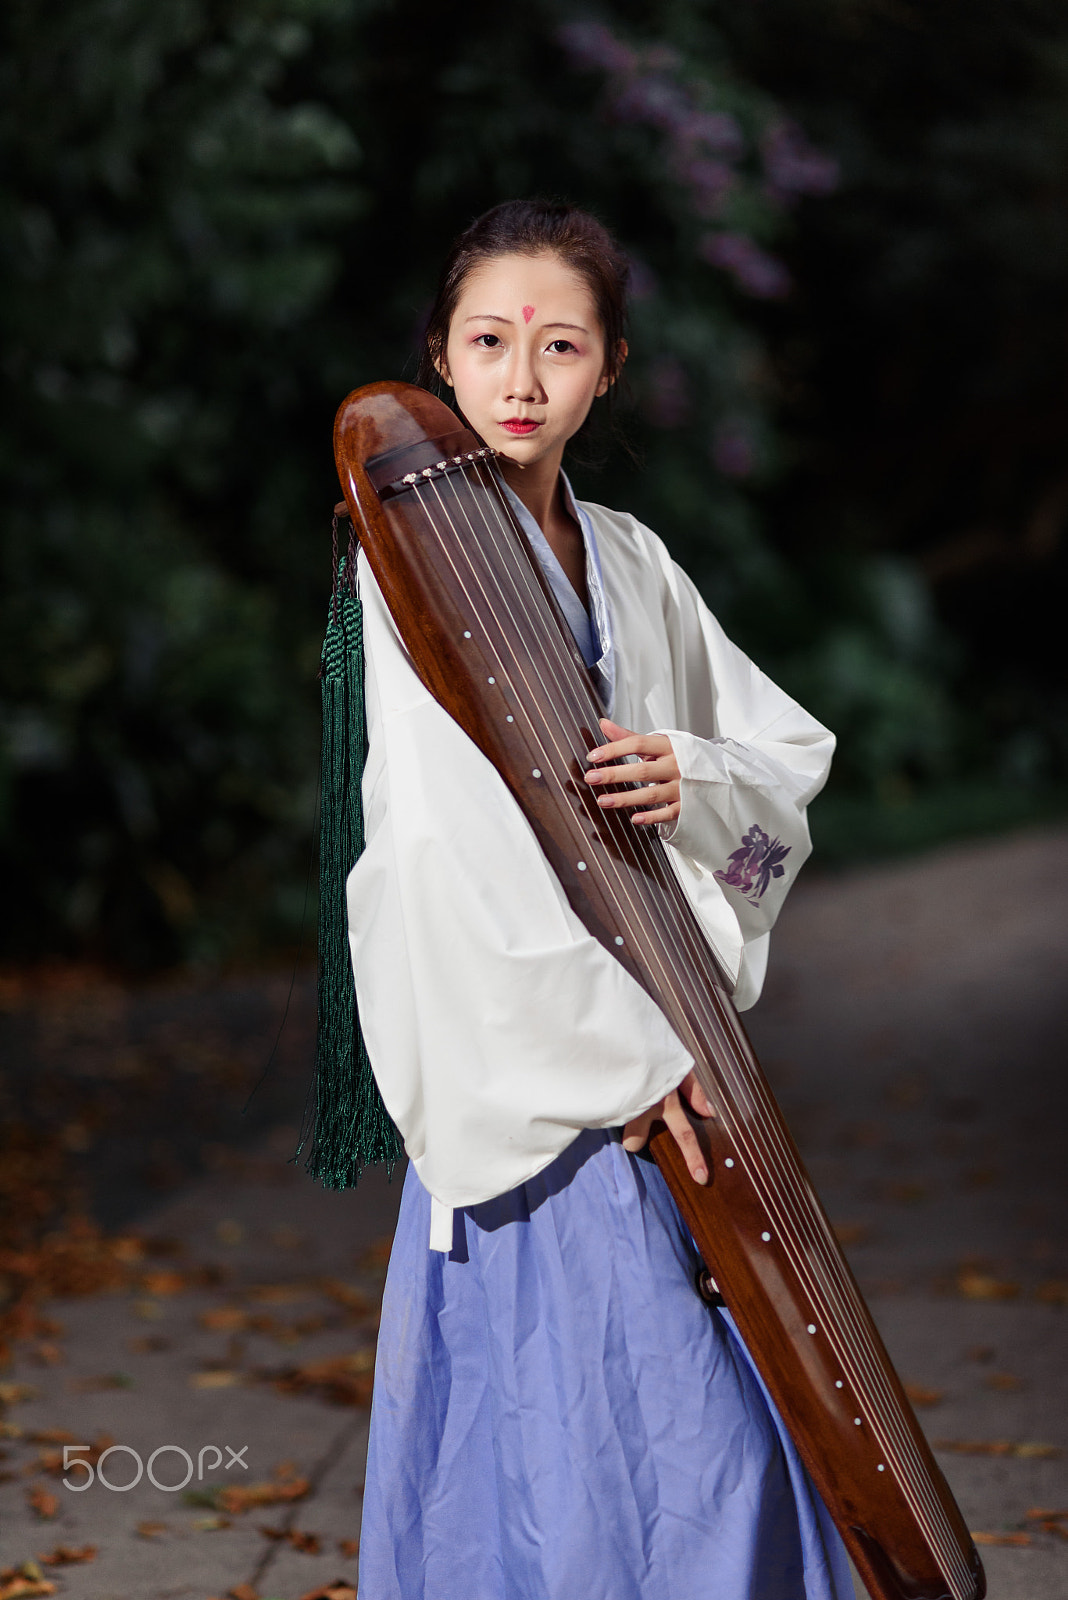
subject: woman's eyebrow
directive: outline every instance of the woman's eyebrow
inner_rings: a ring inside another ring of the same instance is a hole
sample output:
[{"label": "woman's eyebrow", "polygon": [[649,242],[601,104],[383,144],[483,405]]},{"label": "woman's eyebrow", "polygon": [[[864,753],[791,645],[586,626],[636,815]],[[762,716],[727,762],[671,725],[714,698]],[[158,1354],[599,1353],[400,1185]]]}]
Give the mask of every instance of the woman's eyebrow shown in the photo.
[{"label": "woman's eyebrow", "polygon": [[[514,325],[514,320],[496,314],[486,313],[472,314],[464,319],[466,324],[472,321],[492,321],[510,326]],[[545,329],[566,329],[588,335],[589,331],[585,326],[558,321],[540,325]]]}]

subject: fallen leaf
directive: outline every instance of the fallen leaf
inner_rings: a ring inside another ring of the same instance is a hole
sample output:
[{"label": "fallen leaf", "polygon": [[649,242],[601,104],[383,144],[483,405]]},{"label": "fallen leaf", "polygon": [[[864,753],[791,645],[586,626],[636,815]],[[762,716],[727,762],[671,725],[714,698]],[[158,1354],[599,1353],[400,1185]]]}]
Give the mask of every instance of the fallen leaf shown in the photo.
[{"label": "fallen leaf", "polygon": [[212,1515],[194,1519],[191,1525],[194,1531],[201,1532],[222,1530],[231,1527],[231,1519],[220,1515]]},{"label": "fallen leaf", "polygon": [[38,1517],[44,1520],[52,1519],[57,1515],[59,1507],[58,1497],[39,1484],[27,1491],[27,1501]]},{"label": "fallen leaf", "polygon": [[959,1293],[967,1298],[982,1300],[1012,1299],[1018,1296],[1020,1291],[1018,1283],[1000,1279],[974,1268],[964,1268],[957,1274],[956,1285]]},{"label": "fallen leaf", "polygon": [[[36,1464],[31,1466],[27,1471],[34,1472],[46,1472],[54,1476],[61,1476],[69,1469],[64,1465],[62,1449],[43,1449],[38,1451]],[[80,1451],[80,1456],[92,1466],[96,1465],[102,1453],[114,1443],[113,1437],[109,1435],[99,1435],[95,1441]],[[63,1442],[74,1443],[73,1439],[65,1438]]]},{"label": "fallen leaf", "polygon": [[977,1345],[969,1348],[966,1353],[967,1359],[979,1363],[984,1363],[993,1359],[996,1353],[995,1347],[985,1345]]},{"label": "fallen leaf", "polygon": [[357,1558],[359,1551],[359,1540],[355,1539],[342,1539],[338,1541],[338,1552],[347,1558]]},{"label": "fallen leaf", "polygon": [[61,1347],[52,1342],[43,1342],[38,1344],[32,1355],[32,1359],[39,1365],[48,1366],[56,1366],[64,1363],[66,1358]]},{"label": "fallen leaf", "polygon": [[321,1553],[321,1537],[312,1532],[293,1529],[289,1531],[288,1541],[293,1548],[299,1552],[311,1555],[317,1555]]},{"label": "fallen leaf", "polygon": [[0,1406],[7,1406],[37,1397],[38,1391],[35,1386],[21,1383],[9,1382],[0,1382]]},{"label": "fallen leaf", "polygon": [[191,1375],[189,1381],[191,1386],[197,1389],[204,1390],[225,1388],[240,1384],[243,1380],[243,1374],[230,1370],[215,1370],[202,1372]]},{"label": "fallen leaf", "polygon": [[321,1285],[322,1292],[329,1298],[356,1314],[370,1313],[374,1308],[372,1304],[362,1292],[354,1286],[337,1279],[325,1279]]},{"label": "fallen leaf", "polygon": [[321,1539],[318,1534],[291,1528],[276,1528],[262,1525],[259,1530],[265,1537],[276,1542],[285,1542],[299,1552],[314,1555],[321,1554]]},{"label": "fallen leaf", "polygon": [[970,1536],[977,1545],[990,1546],[1027,1546],[1031,1544],[1031,1535],[1025,1532],[1011,1533],[999,1533],[985,1532],[972,1530]]},{"label": "fallen leaf", "polygon": [[30,1569],[35,1569],[37,1564],[25,1561],[20,1569],[6,1569],[0,1573],[0,1600],[31,1600],[31,1597],[48,1596],[56,1593],[56,1584],[43,1578],[38,1568],[36,1576],[31,1575]]},{"label": "fallen leaf", "polygon": [[1040,1530],[1063,1540],[1068,1540],[1068,1510],[1061,1510],[1042,1508],[1031,1508],[1025,1514],[1025,1520],[1036,1523]]},{"label": "fallen leaf", "polygon": [[181,1494],[182,1503],[191,1507],[202,1507],[215,1510],[217,1503],[217,1497],[222,1485],[209,1483],[200,1488],[183,1490]]},{"label": "fallen leaf", "polygon": [[120,1287],[126,1283],[128,1268],[114,1256],[110,1240],[105,1238],[96,1224],[84,1216],[73,1216],[59,1229],[49,1232],[32,1248],[17,1251],[9,1250],[2,1252],[2,1266],[7,1276],[19,1281],[19,1291],[31,1284],[34,1297],[62,1297],[94,1294],[104,1289]]},{"label": "fallen leaf", "polygon": [[24,1435],[27,1440],[34,1443],[60,1445],[77,1442],[77,1436],[65,1429],[55,1428],[29,1431]]},{"label": "fallen leaf", "polygon": [[905,1383],[904,1387],[906,1395],[912,1404],[919,1407],[934,1407],[941,1403],[944,1398],[944,1391],[928,1387],[915,1383]]},{"label": "fallen leaf", "polygon": [[258,1591],[249,1583],[241,1582],[227,1591],[228,1600],[259,1600]]},{"label": "fallen leaf", "polygon": [[116,1260],[128,1263],[134,1263],[140,1261],[145,1253],[145,1242],[137,1236],[120,1236],[112,1239],[111,1244],[112,1253]]},{"label": "fallen leaf", "polygon": [[231,1306],[223,1306],[202,1311],[198,1317],[198,1322],[204,1328],[211,1331],[225,1331],[230,1332],[244,1330],[249,1324],[249,1313],[241,1307]]},{"label": "fallen leaf", "polygon": [[1060,1448],[1050,1444],[1033,1442],[936,1440],[932,1447],[957,1454],[1034,1459],[1057,1459],[1064,1453]]},{"label": "fallen leaf", "polygon": [[1068,1306],[1068,1279],[1050,1279],[1039,1285],[1035,1292],[1035,1298],[1041,1302],[1052,1305],[1063,1306]]},{"label": "fallen leaf", "polygon": [[289,1481],[276,1481],[245,1486],[235,1485],[226,1486],[218,1492],[217,1502],[224,1511],[239,1514],[251,1509],[278,1504],[284,1504],[304,1498],[310,1490],[310,1484],[308,1478],[295,1478]]},{"label": "fallen leaf", "polygon": [[146,1520],[137,1523],[136,1530],[139,1536],[146,1539],[155,1539],[160,1537],[169,1530],[169,1526],[166,1522]]},{"label": "fallen leaf", "polygon": [[271,1335],[277,1334],[284,1326],[276,1317],[269,1313],[248,1313],[246,1328],[250,1331]]},{"label": "fallen leaf", "polygon": [[281,1393],[302,1393],[318,1389],[328,1401],[340,1405],[369,1406],[372,1394],[375,1350],[372,1345],[353,1352],[303,1364],[265,1375]]},{"label": "fallen leaf", "polygon": [[347,1581],[338,1579],[332,1583],[316,1589],[300,1597],[300,1600],[356,1600],[356,1591],[352,1584]]},{"label": "fallen leaf", "polygon": [[1005,1392],[1012,1392],[1020,1390],[1024,1387],[1023,1380],[1011,1373],[1003,1372],[988,1374],[983,1381],[984,1386],[996,1391]]},{"label": "fallen leaf", "polygon": [[248,1299],[260,1303],[279,1304],[288,1303],[307,1298],[311,1291],[307,1283],[278,1283],[250,1287],[246,1292]]},{"label": "fallen leaf", "polygon": [[140,1274],[139,1285],[146,1293],[158,1296],[172,1296],[182,1292],[189,1286],[184,1274],[171,1270],[157,1270]]},{"label": "fallen leaf", "polygon": [[82,1547],[73,1547],[60,1545],[47,1554],[38,1552],[38,1558],[43,1564],[53,1566],[80,1564],[90,1562],[95,1559],[98,1547],[91,1545],[86,1545]]}]

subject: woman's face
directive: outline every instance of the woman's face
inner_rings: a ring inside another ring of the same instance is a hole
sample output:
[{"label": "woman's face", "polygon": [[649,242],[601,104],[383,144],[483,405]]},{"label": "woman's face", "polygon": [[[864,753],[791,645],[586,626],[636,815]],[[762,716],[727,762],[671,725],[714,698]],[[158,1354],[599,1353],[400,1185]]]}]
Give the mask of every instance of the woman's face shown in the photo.
[{"label": "woman's face", "polygon": [[594,398],[606,392],[610,381],[605,369],[604,341],[592,294],[584,281],[558,257],[549,253],[532,256],[509,254],[490,259],[468,274],[451,321],[441,375],[453,386],[459,408],[484,441],[524,468],[561,459],[565,444],[583,424]]}]

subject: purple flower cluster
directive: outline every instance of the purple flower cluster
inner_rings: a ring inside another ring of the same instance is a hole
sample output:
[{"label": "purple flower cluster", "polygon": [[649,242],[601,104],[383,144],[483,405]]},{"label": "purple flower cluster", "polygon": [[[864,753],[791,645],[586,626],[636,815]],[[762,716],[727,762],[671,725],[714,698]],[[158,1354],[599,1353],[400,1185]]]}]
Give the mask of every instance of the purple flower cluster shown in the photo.
[{"label": "purple flower cluster", "polygon": [[738,181],[733,166],[745,153],[746,141],[737,119],[727,111],[704,112],[695,103],[691,89],[679,78],[682,64],[676,52],[659,45],[639,52],[623,43],[601,23],[576,23],[563,26],[557,36],[576,67],[604,72],[609,79],[608,110],[617,121],[652,126],[664,135],[668,146],[668,164],[673,176],[689,190],[696,212],[708,220],[720,215],[724,201]]},{"label": "purple flower cluster", "polygon": [[594,22],[585,23],[579,22],[562,26],[557,35],[559,41],[576,66],[589,69],[598,68],[611,75],[626,76],[637,71],[641,60],[636,52],[616,38],[606,26]]},{"label": "purple flower cluster", "polygon": [[[711,224],[724,218],[727,205],[742,180],[737,167],[747,153],[747,141],[737,118],[726,110],[701,110],[691,86],[681,78],[683,63],[676,52],[662,45],[638,50],[623,42],[603,23],[577,22],[560,27],[557,38],[576,68],[602,71],[608,79],[607,109],[616,120],[653,127],[665,137],[668,171],[688,192],[694,215]],[[780,116],[765,128],[760,141],[764,201],[776,209],[787,209],[803,194],[826,194],[837,184],[837,164],[810,146],[799,126]],[[698,245],[699,255],[710,264],[729,273],[740,288],[758,298],[778,298],[789,292],[790,278],[784,265],[741,232],[719,231],[703,234]]]},{"label": "purple flower cluster", "polygon": [[676,164],[675,172],[689,187],[697,215],[710,220],[719,216],[722,212],[724,201],[736,185],[736,174],[727,161],[710,159],[706,157]]},{"label": "purple flower cluster", "polygon": [[699,253],[705,261],[730,273],[740,287],[755,297],[769,299],[784,297],[790,290],[790,278],[786,268],[778,259],[762,249],[749,235],[735,232],[710,232],[703,235],[698,246]]},{"label": "purple flower cluster", "polygon": [[788,119],[779,119],[765,129],[761,139],[761,151],[766,179],[765,192],[779,206],[786,208],[803,195],[826,195],[833,192],[839,181],[839,163],[832,157],[827,156],[812,147],[797,124]]},{"label": "purple flower cluster", "polygon": [[758,824],[753,824],[742,839],[741,847],[730,854],[728,869],[714,872],[715,878],[732,888],[739,890],[753,905],[757,905],[773,879],[784,875],[783,859],[790,853],[791,846],[783,846],[778,838],[772,839]]}]

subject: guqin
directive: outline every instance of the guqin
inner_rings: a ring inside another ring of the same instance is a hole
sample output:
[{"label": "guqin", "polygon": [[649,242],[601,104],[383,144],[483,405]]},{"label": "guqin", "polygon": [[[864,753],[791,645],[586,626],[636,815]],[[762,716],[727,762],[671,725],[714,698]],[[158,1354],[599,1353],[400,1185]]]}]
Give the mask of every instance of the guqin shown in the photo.
[{"label": "guqin", "polygon": [[409,385],[379,382],[354,391],[337,412],[334,450],[349,515],[417,672],[432,693],[496,767],[528,819],[578,918],[658,1003],[696,1063],[697,1075],[717,1115],[700,1125],[712,1176],[706,1188],[692,1182],[673,1139],[661,1129],[651,1147],[709,1268],[871,1595],[881,1600],[980,1600],[986,1591],[982,1567],[958,1508],[922,1434],[729,997],[728,987],[654,830],[635,828],[622,811],[601,811],[584,779],[586,751],[601,741],[598,704],[589,677],[525,538],[501,492],[489,452],[444,403]]}]

